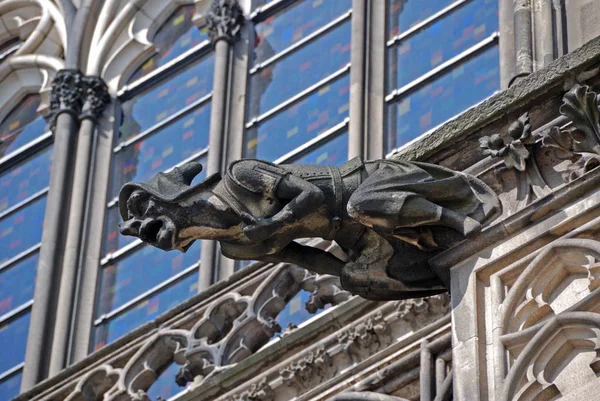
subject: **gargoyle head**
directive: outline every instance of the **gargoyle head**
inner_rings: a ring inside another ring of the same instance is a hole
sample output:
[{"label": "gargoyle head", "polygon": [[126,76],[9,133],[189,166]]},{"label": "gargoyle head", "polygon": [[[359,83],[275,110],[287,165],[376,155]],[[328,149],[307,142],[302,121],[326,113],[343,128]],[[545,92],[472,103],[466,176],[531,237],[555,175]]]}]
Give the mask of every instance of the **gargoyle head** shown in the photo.
[{"label": "gargoyle head", "polygon": [[185,252],[198,237],[190,234],[188,228],[199,225],[194,216],[202,215],[202,211],[198,210],[212,194],[211,189],[220,179],[219,173],[212,175],[199,184],[191,187],[191,182],[202,170],[202,166],[194,161],[175,168],[167,173],[159,173],[147,182],[138,183],[134,182],[125,184],[120,191],[119,198],[119,210],[124,221],[120,226],[121,234],[135,236],[145,242],[164,250],[171,250],[176,249]]}]

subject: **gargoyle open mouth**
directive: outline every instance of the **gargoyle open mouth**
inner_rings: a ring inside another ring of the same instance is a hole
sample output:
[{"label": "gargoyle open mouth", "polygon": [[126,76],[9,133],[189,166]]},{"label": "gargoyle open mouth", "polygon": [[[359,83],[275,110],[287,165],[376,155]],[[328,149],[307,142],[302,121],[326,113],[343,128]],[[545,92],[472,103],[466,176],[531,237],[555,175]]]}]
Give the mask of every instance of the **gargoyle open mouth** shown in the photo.
[{"label": "gargoyle open mouth", "polygon": [[175,249],[186,250],[177,245],[177,230],[174,223],[168,217],[163,216],[156,218],[148,218],[141,220],[134,218],[127,220],[120,225],[120,230],[123,235],[129,235],[138,237],[143,241],[166,251]]},{"label": "gargoyle open mouth", "polygon": [[164,218],[159,218],[157,219],[147,219],[141,224],[139,232],[139,238],[146,242],[165,250],[169,250],[173,248],[174,230],[174,226],[171,222]]}]

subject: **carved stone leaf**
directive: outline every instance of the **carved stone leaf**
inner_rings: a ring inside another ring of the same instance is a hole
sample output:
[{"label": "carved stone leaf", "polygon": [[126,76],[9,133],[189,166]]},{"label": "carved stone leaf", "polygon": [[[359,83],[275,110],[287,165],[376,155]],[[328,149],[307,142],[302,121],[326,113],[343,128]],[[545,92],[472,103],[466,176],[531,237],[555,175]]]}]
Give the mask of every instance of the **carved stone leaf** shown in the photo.
[{"label": "carved stone leaf", "polygon": [[529,157],[530,153],[520,141],[515,141],[509,145],[509,151],[504,157],[504,161],[507,168],[514,168],[519,171],[526,171],[526,161]]},{"label": "carved stone leaf", "polygon": [[543,134],[542,139],[542,146],[552,149],[556,158],[563,160],[567,160],[573,157],[577,157],[573,151],[573,139],[569,133],[565,131],[561,130],[557,127],[553,127],[548,133]]},{"label": "carved stone leaf", "polygon": [[575,151],[591,152],[600,154],[600,116],[595,92],[590,91],[588,86],[575,85],[563,98],[563,104],[560,108],[560,112],[571,119],[575,127],[581,131],[584,135],[579,138],[575,138]]}]

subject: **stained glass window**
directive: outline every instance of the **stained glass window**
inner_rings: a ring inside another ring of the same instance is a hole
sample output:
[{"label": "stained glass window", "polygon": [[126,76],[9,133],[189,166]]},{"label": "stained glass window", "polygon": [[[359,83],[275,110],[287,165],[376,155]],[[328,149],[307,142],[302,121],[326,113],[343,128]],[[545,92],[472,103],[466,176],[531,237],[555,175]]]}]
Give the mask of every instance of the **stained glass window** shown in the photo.
[{"label": "stained glass window", "polygon": [[121,314],[105,322],[94,328],[92,346],[94,351],[98,349],[120,337],[130,332],[137,327],[146,322],[153,319],[197,293],[198,289],[198,272],[193,272],[186,276],[170,286],[142,301]]},{"label": "stained glass window", "polygon": [[149,245],[145,245],[130,255],[113,264],[102,267],[99,280],[100,284],[98,294],[98,307],[97,316],[111,311],[172,277],[193,265],[199,261],[200,249],[199,244],[194,244],[185,254],[175,250],[167,252]]},{"label": "stained glass window", "polygon": [[210,103],[207,103],[166,126],[155,133],[145,137],[139,141],[118,151],[114,157],[114,171],[111,197],[117,196],[121,186],[130,181],[146,181],[151,178],[157,173],[165,170],[197,154],[208,147],[208,137],[210,121]]},{"label": "stained glass window", "polygon": [[132,82],[146,75],[176,58],[208,38],[207,28],[199,28],[194,25],[193,20],[195,9],[195,5],[186,5],[177,9],[157,31],[152,41],[157,54],[149,58],[132,76],[129,81]]},{"label": "stained glass window", "polygon": [[40,95],[36,94],[26,96],[23,100],[4,120],[0,126],[0,157],[7,155],[22,146],[30,142],[38,137],[46,131],[46,121],[38,114],[37,110],[41,101]]},{"label": "stained glass window", "polygon": [[425,1],[401,0],[388,0],[388,21],[389,39],[409,29],[413,26],[419,23],[458,0],[429,0]]},{"label": "stained glass window", "polygon": [[293,161],[296,164],[309,164],[326,166],[327,165],[341,165],[347,161],[348,153],[348,134],[344,133],[326,142],[315,149]]},{"label": "stained glass window", "polygon": [[343,121],[348,116],[349,104],[349,76],[345,75],[341,78],[324,86],[306,98],[298,102],[271,118],[248,130],[246,134],[246,157],[253,157],[273,161],[300,146],[309,140],[314,138],[328,129]]},{"label": "stained glass window", "polygon": [[52,148],[48,147],[36,155],[29,158],[8,170],[0,175],[0,213],[47,187],[49,183],[51,164]]},{"label": "stained glass window", "polygon": [[388,91],[404,86],[420,76],[480,42],[498,29],[497,0],[474,0],[455,10],[416,34],[389,48]]},{"label": "stained glass window", "polygon": [[24,304],[33,298],[38,257],[37,253],[32,256],[20,261],[13,265],[0,271],[0,316],[19,306]]},{"label": "stained glass window", "polygon": [[3,347],[2,358],[0,358],[0,373],[12,368],[16,366],[24,361],[28,330],[30,319],[30,313],[27,312],[0,324],[0,343]]},{"label": "stained glass window", "polygon": [[37,200],[0,220],[0,241],[3,245],[0,249],[0,264],[33,246],[37,244],[41,241],[42,228],[46,203],[46,197]]},{"label": "stained glass window", "polygon": [[12,375],[0,382],[0,401],[9,401],[16,397],[20,392],[20,388],[22,375],[19,371],[19,373]]},{"label": "stained glass window", "polygon": [[253,74],[250,79],[250,89],[252,102],[249,106],[250,118],[263,113],[337,71],[349,63],[351,45],[350,40],[351,26],[349,20],[287,56]]},{"label": "stained glass window", "polygon": [[390,142],[388,149],[392,149],[405,143],[440,124],[471,106],[485,99],[499,89],[499,57],[497,45],[489,49],[449,71],[434,81],[417,90],[396,103],[388,105],[388,126]]},{"label": "stained glass window", "polygon": [[125,141],[145,130],[163,121],[168,117],[197,101],[212,92],[212,81],[214,58],[210,55],[197,62],[185,70],[175,75],[170,79],[154,88],[123,103],[123,116],[120,129],[120,140]]},{"label": "stained glass window", "polygon": [[293,6],[269,17],[263,22],[256,25],[256,34],[254,60],[254,64],[260,63],[313,33],[329,23],[351,8],[352,0],[338,0],[334,1],[318,0],[304,0],[295,2]]}]

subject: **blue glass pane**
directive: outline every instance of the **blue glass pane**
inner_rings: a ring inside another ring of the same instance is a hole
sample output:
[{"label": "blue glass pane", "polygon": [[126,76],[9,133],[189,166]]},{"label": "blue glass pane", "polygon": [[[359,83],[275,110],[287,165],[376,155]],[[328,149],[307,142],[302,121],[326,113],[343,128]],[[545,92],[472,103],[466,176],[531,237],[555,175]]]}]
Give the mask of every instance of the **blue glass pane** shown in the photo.
[{"label": "blue glass pane", "polygon": [[308,97],[261,123],[255,128],[248,130],[246,137],[246,143],[245,156],[273,161],[298,147],[344,120],[348,116],[349,102],[349,90],[350,84],[348,74],[334,82],[321,88]]},{"label": "blue glass pane", "polygon": [[[115,251],[136,240],[136,238],[131,236],[124,236],[120,234],[118,226],[122,220],[117,205],[115,205],[107,209],[106,225],[105,228],[105,240],[103,246],[103,255]],[[117,181],[115,196],[117,195],[118,191],[123,184],[130,181],[144,181],[150,178],[150,176],[142,178],[131,177],[124,173],[123,176],[114,177]],[[206,170],[204,170],[195,177],[191,184],[191,185],[195,185],[203,181],[206,177]],[[206,166],[206,155],[197,160],[202,166]],[[164,171],[176,164],[174,163],[158,170]],[[180,162],[181,160],[176,161]]]},{"label": "blue glass pane", "polygon": [[175,250],[167,252],[149,245],[145,245],[140,249],[116,263],[101,268],[100,277],[100,286],[98,295],[96,316],[106,313],[120,306],[189,267],[194,264],[199,262],[200,254],[199,242],[197,242],[184,254]]},{"label": "blue glass pane", "polygon": [[352,5],[352,0],[338,0],[334,1],[328,0],[304,0],[295,2],[292,6],[268,18],[263,22],[256,25],[256,34],[254,58],[254,65],[263,61],[285,49],[326,25],[350,9]]},{"label": "blue glass pane", "polygon": [[44,215],[46,203],[46,198],[44,197],[35,201],[16,212],[11,214],[0,221],[0,242],[2,245],[0,248],[0,263],[4,262],[29,248],[39,243],[41,239]]},{"label": "blue glass pane", "polygon": [[0,382],[0,401],[8,401],[16,397],[20,393],[20,389],[22,373],[20,372],[7,378]]},{"label": "blue glass pane", "polygon": [[49,147],[36,155],[27,159],[4,173],[0,175],[0,213],[12,206],[22,201],[41,190],[47,187],[49,183],[51,164],[52,148]]},{"label": "blue glass pane", "polygon": [[341,165],[347,161],[348,153],[348,134],[344,133],[329,141],[307,154],[294,161],[293,164],[308,164],[325,166],[328,165]]},{"label": "blue glass pane", "polygon": [[485,99],[499,89],[499,58],[497,45],[481,53],[477,56],[448,72],[436,80],[424,86],[398,102],[387,106],[388,120],[388,151],[402,145],[460,113],[469,107]]},{"label": "blue glass pane", "polygon": [[159,172],[167,169],[207,148],[211,111],[210,102],[182,117],[153,134],[119,151],[114,158],[114,169],[112,191],[112,197],[117,196],[119,190],[126,182],[135,181],[146,181]]},{"label": "blue glass pane", "polygon": [[96,350],[124,335],[128,333],[137,327],[155,318],[161,314],[181,303],[192,296],[197,294],[198,288],[198,273],[194,272],[167,288],[149,298],[137,304],[132,308],[112,319],[94,328],[93,341],[93,350]]},{"label": "blue glass pane", "polygon": [[0,316],[11,310],[29,301],[33,298],[37,265],[39,255],[37,253],[29,257],[6,269],[0,270]]},{"label": "blue glass pane", "polygon": [[30,312],[27,312],[13,319],[11,319],[0,324],[0,344],[2,344],[3,349],[2,356],[0,359],[0,373],[12,368],[24,361],[30,318]]},{"label": "blue glass pane", "polygon": [[311,315],[305,308],[305,303],[309,300],[310,292],[303,290],[301,290],[295,297],[291,299],[284,309],[280,312],[276,319],[283,331],[291,324],[298,326],[303,322],[315,315]]},{"label": "blue glass pane", "polygon": [[212,79],[214,59],[211,55],[201,60],[162,84],[149,91],[135,97],[123,103],[123,117],[120,129],[120,140],[126,140],[151,127],[208,94],[212,91]]},{"label": "blue glass pane", "polygon": [[490,36],[498,28],[497,0],[474,0],[434,23],[418,33],[395,46],[389,48],[388,91],[403,86]]},{"label": "blue glass pane", "polygon": [[157,53],[150,58],[133,74],[129,81],[132,82],[144,76],[171,61],[208,38],[207,27],[200,29],[195,26],[192,21],[195,13],[195,5],[187,5],[181,7],[175,11],[157,32],[153,40],[153,45]]},{"label": "blue glass pane", "polygon": [[351,26],[349,20],[298,50],[252,75],[250,85],[251,95],[249,105],[249,117],[254,117],[270,109],[337,71],[348,64],[350,60],[350,50]]},{"label": "blue glass pane", "polygon": [[388,38],[392,38],[396,35],[409,29],[415,25],[431,16],[457,0],[421,0],[417,1],[411,0],[388,0]]},{"label": "blue glass pane", "polygon": [[178,386],[175,382],[175,378],[181,366],[173,362],[159,377],[156,382],[152,384],[152,385],[146,393],[151,400],[156,400],[160,397],[166,400],[183,391],[186,388]]},{"label": "blue glass pane", "polygon": [[37,112],[41,100],[39,95],[29,95],[6,117],[0,126],[0,157],[8,154],[35,139],[46,131],[46,122]]}]

